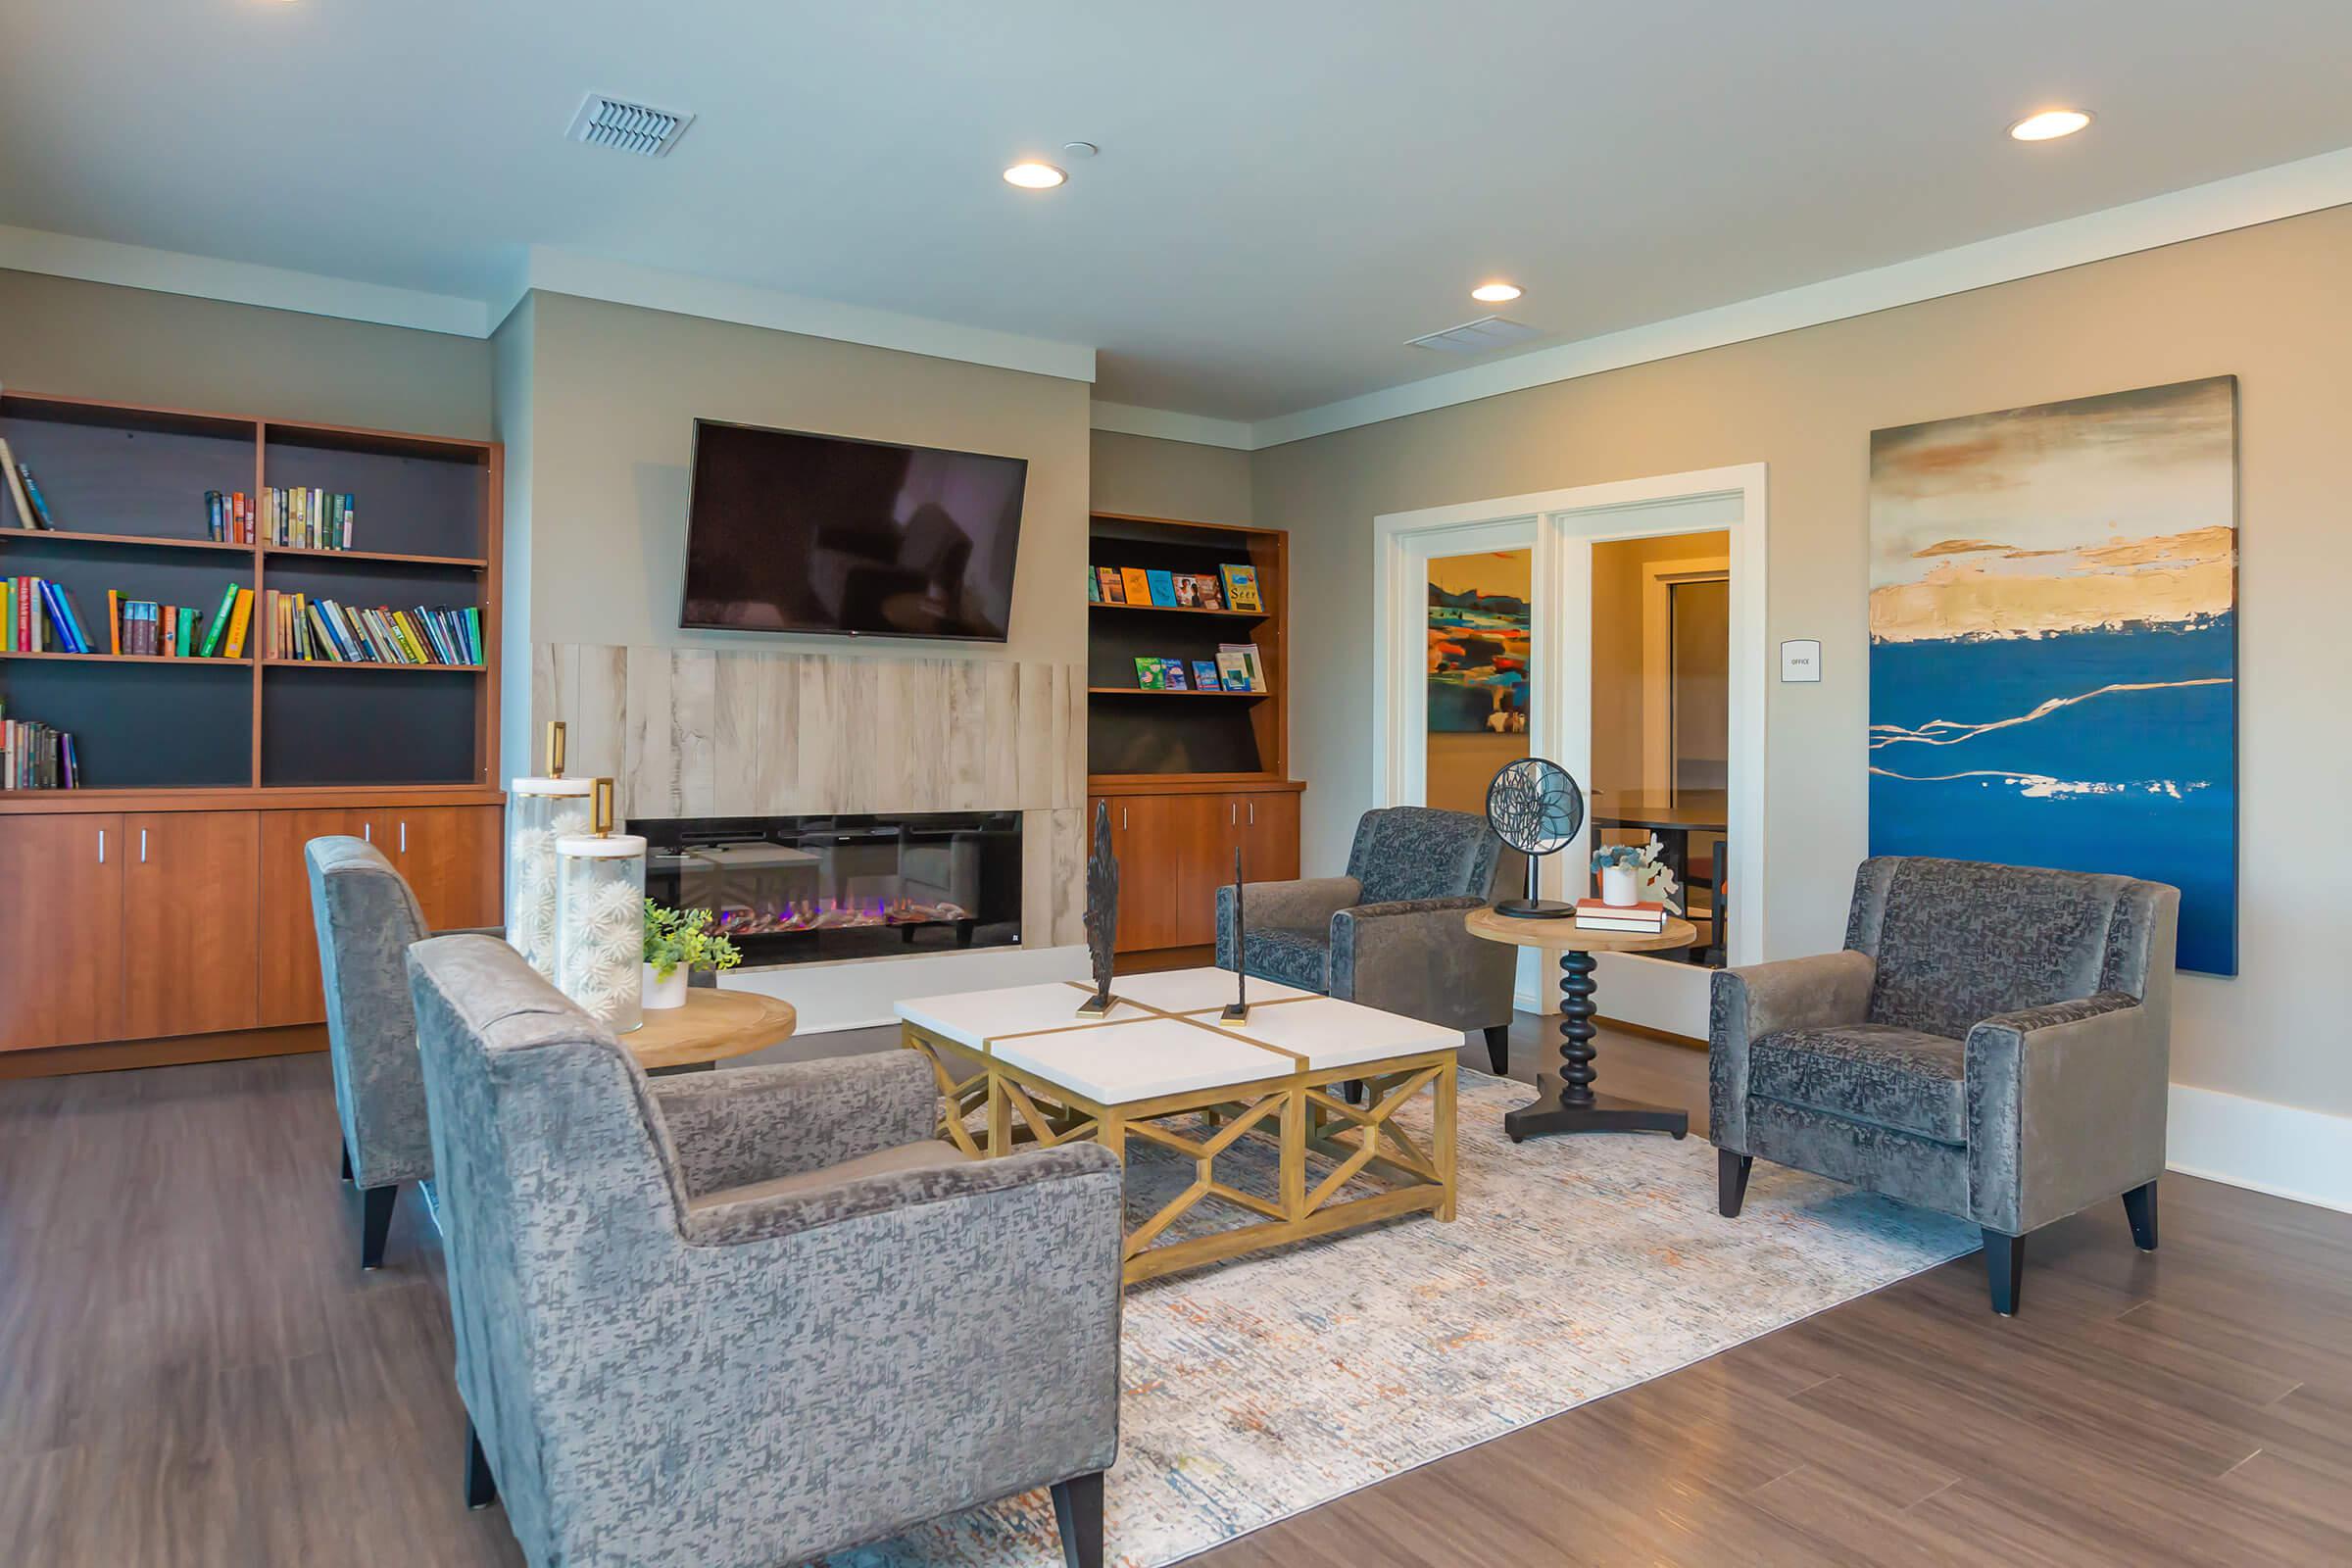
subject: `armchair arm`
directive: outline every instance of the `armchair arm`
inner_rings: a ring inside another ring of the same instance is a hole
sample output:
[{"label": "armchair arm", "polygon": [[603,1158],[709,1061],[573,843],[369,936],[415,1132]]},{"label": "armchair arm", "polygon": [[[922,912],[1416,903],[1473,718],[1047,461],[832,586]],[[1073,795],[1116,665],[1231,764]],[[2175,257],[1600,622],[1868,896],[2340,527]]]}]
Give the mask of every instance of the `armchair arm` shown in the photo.
[{"label": "armchair arm", "polygon": [[429,932],[428,936],[434,937],[458,935],[484,935],[504,939],[507,933],[506,927],[499,925],[441,929]]},{"label": "armchair arm", "polygon": [[1746,1113],[1750,1045],[1762,1036],[1788,1028],[1840,1026],[1866,1021],[1875,974],[1875,961],[1864,953],[1846,951],[1721,970],[1712,977],[1709,1029],[1710,1138],[1719,1148],[1747,1152]]},{"label": "armchair arm", "polygon": [[[1323,931],[1336,911],[1353,905],[1360,896],[1360,884],[1354,877],[1341,877],[1245,884],[1247,923],[1261,929]],[[1219,923],[1221,932],[1229,920],[1231,898],[1230,883],[1219,889]]]},{"label": "armchair arm", "polygon": [[939,1096],[929,1060],[918,1053],[893,1050],[876,1054],[651,1079],[647,1086],[670,1133],[689,1194],[701,1194],[816,1169],[877,1151],[932,1138],[938,1129]]},{"label": "armchair arm", "polygon": [[1509,1023],[1516,967],[1516,949],[1471,936],[1464,924],[1464,912],[1487,906],[1485,899],[1463,896],[1359,905],[1334,912],[1330,921],[1331,996],[1460,1030]]},{"label": "armchair arm", "polygon": [[2016,1236],[2157,1178],[2164,1167],[2170,1044],[2161,1018],[2129,994],[2105,993],[1999,1015],[1975,1024],[1965,1042],[1972,1217],[1985,1228]]},{"label": "armchair arm", "polygon": [[[852,1179],[821,1189],[708,1205],[689,1211],[684,1224],[684,1239],[694,1247],[729,1247],[789,1237],[845,1220],[930,1204],[948,1204],[1040,1184],[1106,1174],[1114,1211],[1121,1169],[1119,1158],[1098,1144],[1079,1143],[1049,1150],[1034,1150],[1002,1158],[982,1159]],[[941,1216],[943,1225],[963,1223]]]}]

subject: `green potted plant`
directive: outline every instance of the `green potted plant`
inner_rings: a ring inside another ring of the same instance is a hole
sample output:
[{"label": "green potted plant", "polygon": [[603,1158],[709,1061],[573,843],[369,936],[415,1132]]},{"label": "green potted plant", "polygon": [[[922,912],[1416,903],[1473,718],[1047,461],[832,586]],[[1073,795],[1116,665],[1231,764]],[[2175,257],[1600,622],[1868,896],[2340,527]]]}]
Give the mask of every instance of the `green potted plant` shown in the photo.
[{"label": "green potted plant", "polygon": [[713,915],[710,909],[675,909],[647,898],[645,907],[642,984],[642,1005],[648,1009],[672,1008],[685,1005],[690,973],[696,969],[719,972],[738,966],[742,956],[729,940],[712,929]]}]

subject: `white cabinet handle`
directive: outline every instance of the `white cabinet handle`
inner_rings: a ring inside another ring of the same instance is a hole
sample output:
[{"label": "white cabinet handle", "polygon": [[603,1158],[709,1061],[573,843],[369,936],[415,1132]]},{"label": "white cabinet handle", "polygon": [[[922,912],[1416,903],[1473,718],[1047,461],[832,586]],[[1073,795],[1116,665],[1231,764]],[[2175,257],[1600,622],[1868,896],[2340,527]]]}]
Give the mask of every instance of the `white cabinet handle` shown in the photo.
[{"label": "white cabinet handle", "polygon": [[405,856],[407,848],[406,820],[402,819],[399,824],[398,851]]},{"label": "white cabinet handle", "polygon": [[106,831],[101,827],[97,834],[97,856],[98,863],[104,864],[106,860]]},{"label": "white cabinet handle", "polygon": [[372,844],[372,824],[364,822],[363,827],[363,835],[364,841]]},{"label": "white cabinet handle", "polygon": [[148,861],[148,830],[141,828],[139,836],[139,862],[143,864]]}]

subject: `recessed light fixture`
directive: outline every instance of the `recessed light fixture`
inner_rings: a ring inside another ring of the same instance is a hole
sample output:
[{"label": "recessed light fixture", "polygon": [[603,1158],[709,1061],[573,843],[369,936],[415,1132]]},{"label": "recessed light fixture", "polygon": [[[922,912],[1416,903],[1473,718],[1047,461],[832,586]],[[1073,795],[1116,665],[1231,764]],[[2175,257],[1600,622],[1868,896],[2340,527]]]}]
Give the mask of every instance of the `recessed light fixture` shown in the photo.
[{"label": "recessed light fixture", "polygon": [[1472,299],[1485,303],[1503,303],[1515,300],[1522,296],[1524,290],[1506,281],[1494,280],[1477,286],[1471,292]]},{"label": "recessed light fixture", "polygon": [[2074,134],[2089,124],[2092,118],[2088,113],[2071,109],[2053,109],[2036,113],[2016,122],[2009,127],[2008,134],[2014,139],[2027,142],[2046,141]]},{"label": "recessed light fixture", "polygon": [[1004,170],[1003,176],[1007,183],[1026,189],[1051,189],[1063,184],[1067,177],[1064,171],[1054,166],[1036,161],[1022,161]]}]

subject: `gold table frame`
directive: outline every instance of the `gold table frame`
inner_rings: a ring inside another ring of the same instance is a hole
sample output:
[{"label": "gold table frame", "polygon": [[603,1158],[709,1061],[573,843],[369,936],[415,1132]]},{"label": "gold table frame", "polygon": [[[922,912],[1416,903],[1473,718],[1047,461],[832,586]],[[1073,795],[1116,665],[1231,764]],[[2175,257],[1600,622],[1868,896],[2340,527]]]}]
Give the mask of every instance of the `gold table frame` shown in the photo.
[{"label": "gold table frame", "polygon": [[[1196,1161],[1196,1178],[1184,1191],[1125,1235],[1121,1277],[1127,1285],[1242,1254],[1425,1211],[1450,1222],[1456,1204],[1456,1050],[1443,1047],[1318,1070],[1298,1054],[1250,1037],[1241,1028],[1121,1000],[1148,1018],[1173,1019],[1268,1052],[1276,1067],[1266,1077],[1113,1103],[1101,1102],[996,1055],[994,1041],[1087,1029],[1115,1029],[1143,1018],[1078,1022],[995,1036],[974,1048],[902,1019],[902,1043],[930,1059],[944,1102],[939,1134],[975,1158],[1000,1157],[1022,1148],[1052,1148],[1083,1140],[1097,1141],[1124,1159],[1131,1142],[1153,1144]],[[1246,1138],[1273,1139],[1277,1146],[1279,1197],[1268,1199],[1217,1180],[1214,1161]],[[1198,1203],[1214,1199],[1258,1215],[1257,1221],[1165,1244],[1157,1240]],[[1426,1091],[1433,1111],[1426,1143],[1396,1124],[1395,1113]],[[1214,1130],[1202,1138],[1188,1137],[1158,1123],[1200,1114]],[[1342,1191],[1367,1174],[1388,1184],[1376,1193],[1342,1199]],[[1332,1091],[1349,1080],[1364,1084],[1364,1103],[1352,1105]],[[1334,1162],[1310,1188],[1310,1154]],[[1279,1001],[1252,1004],[1252,1010],[1288,1004]]]}]

